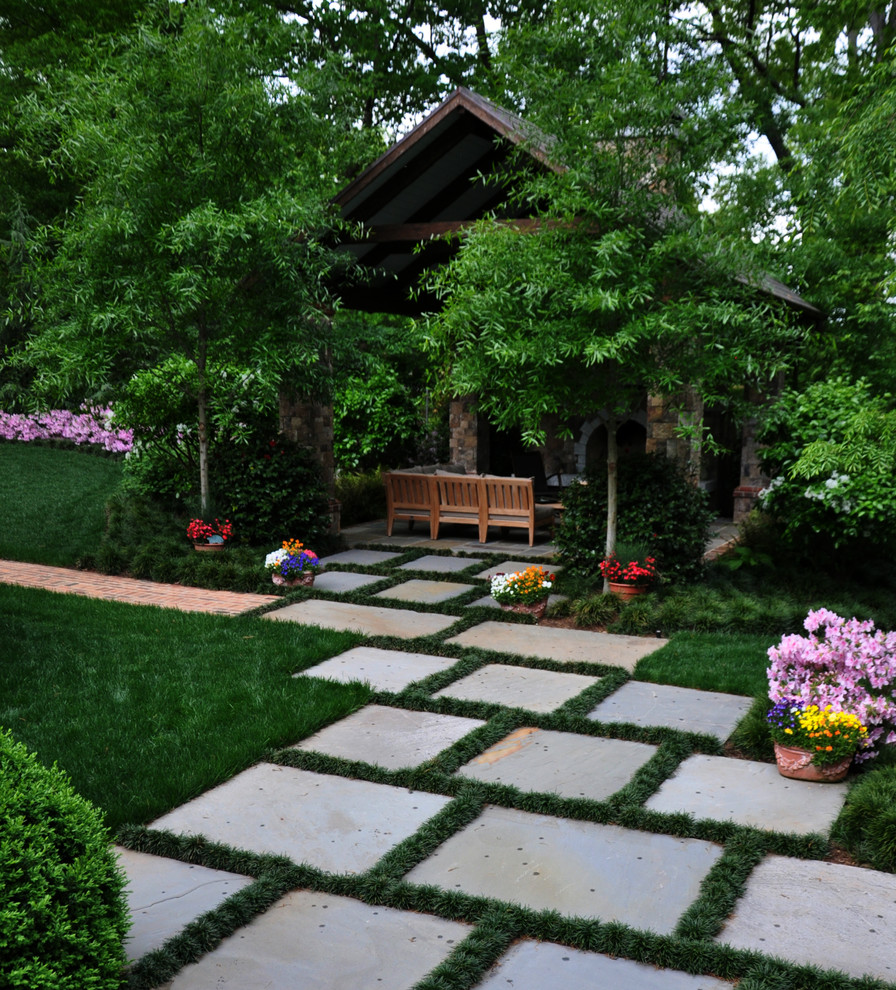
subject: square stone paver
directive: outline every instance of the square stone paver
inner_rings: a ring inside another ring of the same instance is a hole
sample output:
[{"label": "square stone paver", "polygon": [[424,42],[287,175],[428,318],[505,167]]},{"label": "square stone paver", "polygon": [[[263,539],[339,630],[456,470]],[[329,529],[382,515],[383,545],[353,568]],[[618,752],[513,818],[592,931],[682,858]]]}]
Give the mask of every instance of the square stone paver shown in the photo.
[{"label": "square stone paver", "polygon": [[414,682],[448,669],[456,663],[455,659],[419,653],[396,651],[363,646],[358,646],[294,675],[322,677],[342,683],[358,681],[369,683],[374,690],[398,693]]},{"label": "square stone paver", "polygon": [[274,853],[335,873],[360,873],[372,867],[384,854],[415,831],[448,802],[449,798],[392,786],[342,778],[268,764],[260,764],[156,820],[151,827],[189,835],[203,835],[216,842],[258,853]]},{"label": "square stone paver", "polygon": [[839,970],[853,977],[872,976],[896,985],[896,875],[841,864],[768,856],[755,868],[748,881],[746,889],[716,940],[738,948],[758,951],[798,963]]},{"label": "square stone paver", "polygon": [[642,727],[657,726],[713,735],[722,742],[729,737],[737,724],[752,706],[753,699],[741,696],[638,681],[629,681],[602,702],[587,717],[591,719],[607,723],[617,722],[634,724]]},{"label": "square stone paver", "polygon": [[731,984],[712,977],[696,976],[670,969],[662,969],[632,961],[574,949],[553,943],[522,940],[511,947],[488,972],[483,982],[476,985],[476,990],[543,990],[552,986],[564,990],[732,990]]},{"label": "square stone paver", "polygon": [[315,990],[409,990],[451,953],[470,931],[469,926],[423,914],[384,907],[372,907],[345,897],[299,890],[291,892],[196,963],[186,966],[169,986],[174,990],[208,990],[212,987],[236,990],[262,990],[266,988],[307,988]]},{"label": "square stone paver", "polygon": [[435,852],[406,875],[408,882],[427,884],[524,905],[536,910],[555,910],[564,914],[618,921],[662,934],[671,933],[683,912],[698,896],[700,883],[721,854],[721,847],[701,840],[684,839],[496,807],[487,805],[480,817],[442,844]]},{"label": "square stone paver", "polygon": [[253,878],[116,847],[119,863],[127,876],[126,897],[132,921],[132,926],[125,941],[125,950],[129,961],[134,961],[161,946],[199,916],[217,907],[230,896],[254,882]]},{"label": "square stone paver", "polygon": [[537,712],[550,712],[598,682],[600,678],[498,664],[490,664],[436,692],[435,697],[450,697],[463,700],[488,702],[509,707],[518,707]]},{"label": "square stone paver", "polygon": [[[506,560],[483,571],[478,573],[476,577],[484,579],[490,579],[496,574],[501,573],[506,574],[519,572],[524,570],[533,565],[533,561],[526,561]],[[535,562],[551,573],[557,574],[564,570],[562,566],[555,566],[547,562],[540,561]]]},{"label": "square stone paver", "polygon": [[436,555],[425,555],[417,559],[401,565],[398,569],[412,570],[441,573],[455,573],[466,569],[482,561],[472,558]]},{"label": "square stone paver", "polygon": [[414,766],[432,758],[473,730],[486,724],[482,720],[406,710],[377,705],[369,705],[307,738],[292,748],[303,750],[311,750],[350,760],[359,760],[391,769]]},{"label": "square stone paver", "polygon": [[351,549],[321,559],[320,563],[324,566],[331,564],[355,564],[363,566],[372,566],[383,563],[402,555],[393,552],[358,549]]},{"label": "square stone paver", "polygon": [[276,621],[291,621],[302,624],[347,631],[355,631],[370,636],[391,636],[408,639],[436,634],[443,631],[458,620],[454,617],[408,610],[311,599],[264,614],[263,618]]},{"label": "square stone paver", "polygon": [[[501,606],[489,594],[472,602],[468,607],[472,607],[477,606],[497,609]],[[565,600],[567,596],[559,595],[549,595],[548,600],[548,608],[557,602]]]},{"label": "square stone paver", "polygon": [[458,774],[478,780],[512,785],[526,791],[555,793],[570,798],[584,797],[596,800],[604,799],[628,783],[634,773],[655,754],[657,747],[640,743],[586,736],[534,728],[521,728],[504,738],[458,770]]},{"label": "square stone paver", "polygon": [[463,594],[472,589],[472,585],[443,581],[432,581],[413,579],[377,593],[374,597],[387,598],[403,601],[427,604],[434,604],[444,602]]},{"label": "square stone paver", "polygon": [[548,659],[558,662],[582,662],[620,666],[631,672],[638,660],[665,645],[667,641],[662,639],[626,636],[580,630],[488,621],[474,626],[446,641],[459,646],[480,648]]},{"label": "square stone paver", "polygon": [[333,593],[351,592],[382,580],[382,576],[339,571],[318,573],[315,578],[314,588]]},{"label": "square stone paver", "polygon": [[666,780],[644,805],[651,810],[666,812],[686,811],[700,818],[734,821],[742,825],[796,834],[826,833],[839,814],[847,794],[847,783],[813,783],[793,780],[780,776],[776,765],[714,756],[694,755],[684,761],[673,776]]}]

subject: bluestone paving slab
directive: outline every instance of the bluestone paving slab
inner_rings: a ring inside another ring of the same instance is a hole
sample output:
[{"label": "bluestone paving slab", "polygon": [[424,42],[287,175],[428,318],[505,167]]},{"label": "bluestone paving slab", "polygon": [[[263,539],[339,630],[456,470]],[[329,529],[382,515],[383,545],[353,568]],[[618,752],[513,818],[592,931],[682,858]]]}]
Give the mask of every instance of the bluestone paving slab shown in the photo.
[{"label": "bluestone paving slab", "polygon": [[614,793],[629,782],[634,773],[656,753],[657,747],[640,743],[525,727],[515,731],[460,768],[458,774],[478,780],[513,785],[525,791],[549,792],[572,798],[583,797],[599,801]]},{"label": "bluestone paving slab", "polygon": [[[472,607],[476,606],[499,609],[500,605],[489,594],[472,602],[468,607]],[[549,595],[548,600],[548,608],[557,602],[565,600],[567,596],[559,595]]]},{"label": "bluestone paving slab", "polygon": [[[476,574],[476,577],[483,579],[490,579],[496,574],[501,573],[506,574],[519,572],[524,570],[533,565],[533,561],[506,560],[498,564],[488,568]],[[544,561],[537,562],[551,573],[558,574],[563,570],[563,566],[554,566],[544,562]]]},{"label": "bluestone paving slab", "polygon": [[411,570],[441,573],[455,573],[466,569],[482,561],[472,558],[437,555],[425,555],[417,559],[399,566],[398,570]]},{"label": "bluestone paving slab", "polygon": [[552,711],[581,692],[597,683],[601,679],[583,675],[496,664],[489,664],[437,692],[434,697],[449,697],[463,700],[482,701],[544,713]]},{"label": "bluestone paving slab", "polygon": [[217,907],[230,896],[254,882],[252,877],[216,870],[131,850],[118,846],[114,848],[127,878],[126,895],[132,926],[125,941],[125,950],[129,961],[134,961],[161,946],[199,916]]},{"label": "bluestone paving slab", "polygon": [[474,626],[451,638],[447,642],[458,646],[480,648],[548,659],[558,662],[583,662],[619,666],[631,672],[639,659],[655,651],[667,643],[664,639],[635,637],[518,623],[505,623],[488,621]]},{"label": "bluestone paving slab", "polygon": [[740,696],[630,680],[602,702],[588,715],[589,719],[610,723],[614,722],[629,723],[644,727],[650,726],[665,727],[712,735],[722,741],[728,738],[739,721],[750,709],[753,699]]},{"label": "bluestone paving slab", "polygon": [[326,566],[330,564],[355,564],[363,566],[371,566],[383,563],[400,556],[398,552],[393,552],[358,549],[351,549],[320,559],[321,566]]},{"label": "bluestone paving slab", "polygon": [[319,573],[315,578],[314,587],[320,590],[336,593],[351,592],[382,580],[382,576],[341,571]]},{"label": "bluestone paving slab", "polygon": [[265,614],[263,618],[270,620],[287,621],[346,631],[356,631],[369,636],[391,636],[407,639],[438,634],[458,620],[452,616],[393,608],[359,605],[344,602],[309,599]]},{"label": "bluestone paving slab", "polygon": [[358,646],[294,675],[322,677],[342,683],[357,681],[368,682],[374,690],[398,693],[414,682],[448,669],[456,663],[456,659],[418,653],[387,650],[363,646]]},{"label": "bluestone paving slab", "polygon": [[732,990],[731,984],[712,977],[696,976],[670,969],[662,969],[632,961],[574,949],[553,943],[522,940],[513,945],[488,972],[483,982],[476,984],[476,990],[545,990],[550,987],[565,990]]},{"label": "bluestone paving slab", "polygon": [[342,896],[298,890],[290,892],[259,917],[227,939],[199,961],[184,968],[169,986],[173,990],[209,990],[213,987],[240,990],[283,990],[300,987],[309,990],[409,990],[452,952],[456,944],[470,934],[468,925],[414,912],[371,906]]},{"label": "bluestone paving slab", "polygon": [[768,856],[752,872],[745,890],[716,940],[743,949],[755,950],[794,962],[839,970],[853,977],[872,976],[896,984],[896,875],[839,864]]},{"label": "bluestone paving slab", "polygon": [[214,841],[252,852],[283,855],[333,873],[358,873],[369,869],[382,855],[411,834],[448,802],[449,798],[405,789],[262,763],[254,767],[156,820],[151,827],[189,835],[202,835]]},{"label": "bluestone paving slab", "polygon": [[434,604],[444,602],[463,594],[474,587],[470,585],[455,582],[412,579],[377,593],[374,597],[387,598],[402,601],[426,604]]},{"label": "bluestone paving slab", "polygon": [[484,725],[482,720],[400,709],[377,705],[369,705],[312,735],[292,748],[303,750],[311,750],[350,760],[359,760],[391,769],[414,766],[432,758],[470,732]]},{"label": "bluestone paving slab", "polygon": [[476,820],[442,844],[433,854],[406,874],[406,880],[524,905],[536,910],[555,910],[563,914],[617,921],[663,934],[671,933],[683,912],[698,896],[700,883],[721,854],[721,847],[702,840],[684,839],[491,806],[487,806]]},{"label": "bluestone paving slab", "polygon": [[774,764],[696,754],[683,761],[673,776],[667,779],[645,805],[648,809],[663,812],[687,811],[699,818],[732,821],[742,825],[797,834],[826,833],[841,811],[847,792],[847,783],[815,783],[792,780],[781,776]]}]

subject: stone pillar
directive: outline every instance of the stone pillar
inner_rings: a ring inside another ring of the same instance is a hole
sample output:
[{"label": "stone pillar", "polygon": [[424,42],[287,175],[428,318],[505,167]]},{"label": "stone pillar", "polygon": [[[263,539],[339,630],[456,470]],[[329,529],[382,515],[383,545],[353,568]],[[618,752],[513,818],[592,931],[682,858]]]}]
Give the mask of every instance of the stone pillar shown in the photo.
[{"label": "stone pillar", "polygon": [[757,422],[754,416],[744,422],[742,429],[741,464],[740,484],[734,491],[733,522],[739,522],[749,515],[761,490],[767,485],[768,479],[761,471],[758,453],[759,447],[755,435]]},{"label": "stone pillar", "polygon": [[[543,418],[541,426],[545,429],[545,443],[540,449],[544,467],[549,483],[555,484],[556,480],[550,477],[557,473],[576,473],[576,465],[575,441],[572,434],[567,437],[561,436],[563,423],[558,415],[553,414]],[[577,429],[571,432],[576,433],[580,422],[575,423]]]},{"label": "stone pillar", "polygon": [[449,446],[451,463],[462,465],[468,473],[482,473],[488,471],[489,455],[489,435],[488,426],[475,409],[475,400],[470,396],[451,400],[449,408]]},{"label": "stone pillar", "polygon": [[319,465],[322,480],[332,498],[335,494],[335,462],[333,442],[334,436],[334,421],[332,405],[320,402],[309,396],[300,397],[281,391],[279,398],[279,431],[287,438],[310,449]]},{"label": "stone pillar", "polygon": [[670,397],[649,394],[647,401],[647,429],[646,452],[665,455],[674,462],[696,483],[699,479],[701,454],[699,441],[679,435],[680,427],[698,422],[703,416],[703,401],[692,387],[686,387],[682,392]]}]

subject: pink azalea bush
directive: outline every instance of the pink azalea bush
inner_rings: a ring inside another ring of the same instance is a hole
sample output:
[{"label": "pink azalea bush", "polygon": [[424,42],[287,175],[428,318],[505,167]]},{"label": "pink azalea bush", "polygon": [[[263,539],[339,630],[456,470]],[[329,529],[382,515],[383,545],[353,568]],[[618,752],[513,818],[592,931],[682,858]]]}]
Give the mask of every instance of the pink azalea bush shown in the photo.
[{"label": "pink azalea bush", "polygon": [[66,439],[76,444],[94,444],[114,453],[129,453],[133,445],[133,432],[129,430],[118,430],[111,427],[112,410],[107,408],[91,407],[84,405],[78,413],[65,410],[55,410],[30,416],[0,412],[0,439],[21,441]]},{"label": "pink azalea bush", "polygon": [[856,760],[866,760],[878,754],[877,744],[896,744],[896,633],[876,630],[872,621],[847,620],[826,609],[809,612],[804,625],[810,636],[792,635],[784,636],[779,644],[767,651],[772,664],[768,667],[769,697],[774,702],[791,699],[823,708],[829,704],[836,710],[855,714],[868,729],[868,739],[856,756]]}]

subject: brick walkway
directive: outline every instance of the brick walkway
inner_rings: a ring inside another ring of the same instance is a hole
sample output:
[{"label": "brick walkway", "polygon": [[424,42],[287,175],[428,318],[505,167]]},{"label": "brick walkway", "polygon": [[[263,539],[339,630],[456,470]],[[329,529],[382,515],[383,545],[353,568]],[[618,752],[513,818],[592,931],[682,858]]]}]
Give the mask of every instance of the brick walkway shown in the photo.
[{"label": "brick walkway", "polygon": [[236,615],[279,600],[277,596],[209,590],[178,585],[163,584],[150,581],[104,575],[93,572],[0,560],[0,583],[11,584],[134,604],[159,606],[189,612],[203,612],[227,615]]}]

